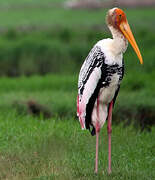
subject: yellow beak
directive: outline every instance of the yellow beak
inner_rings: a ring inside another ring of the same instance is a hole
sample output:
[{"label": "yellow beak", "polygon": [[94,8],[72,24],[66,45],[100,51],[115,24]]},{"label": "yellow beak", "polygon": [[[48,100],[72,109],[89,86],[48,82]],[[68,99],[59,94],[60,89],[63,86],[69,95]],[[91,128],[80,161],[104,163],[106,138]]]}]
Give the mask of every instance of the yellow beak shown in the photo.
[{"label": "yellow beak", "polygon": [[128,22],[122,22],[120,25],[120,29],[124,35],[130,43],[131,44],[139,59],[141,64],[143,64],[143,60],[139,49],[133,35],[129,25]]}]

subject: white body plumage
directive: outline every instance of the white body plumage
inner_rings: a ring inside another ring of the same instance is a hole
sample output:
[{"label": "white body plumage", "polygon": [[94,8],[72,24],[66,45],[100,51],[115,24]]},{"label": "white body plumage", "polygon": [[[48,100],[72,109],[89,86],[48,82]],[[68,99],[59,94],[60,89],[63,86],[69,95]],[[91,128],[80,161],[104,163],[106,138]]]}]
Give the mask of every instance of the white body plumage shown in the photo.
[{"label": "white body plumage", "polygon": [[[118,31],[111,27],[110,27],[113,37],[113,39],[105,39],[98,41],[90,52],[88,56],[82,66],[81,70],[80,70],[78,86],[79,90],[78,91],[78,114],[82,129],[85,129],[86,111],[87,105],[98,84],[98,83],[102,76],[103,72],[102,67],[97,65],[101,62],[99,62],[94,66],[91,65],[97,60],[93,58],[102,59],[107,66],[113,70],[112,68],[117,64],[118,67],[121,68],[123,67],[122,61],[123,57],[123,53],[124,53],[127,47],[128,43],[126,39]],[[98,121],[101,128],[103,125],[107,117],[108,106],[111,101],[112,101],[120,83],[120,79],[121,73],[116,71],[111,74],[108,86],[104,86],[104,82],[106,85],[106,78],[105,76],[103,80],[102,78],[102,83],[103,87],[100,87],[98,95],[99,97],[99,120],[97,117],[97,98],[95,101],[92,112],[91,113],[91,122],[94,127],[95,127],[96,121]],[[83,88],[82,94],[81,92],[81,88]],[[96,56],[94,55],[97,54]]]}]

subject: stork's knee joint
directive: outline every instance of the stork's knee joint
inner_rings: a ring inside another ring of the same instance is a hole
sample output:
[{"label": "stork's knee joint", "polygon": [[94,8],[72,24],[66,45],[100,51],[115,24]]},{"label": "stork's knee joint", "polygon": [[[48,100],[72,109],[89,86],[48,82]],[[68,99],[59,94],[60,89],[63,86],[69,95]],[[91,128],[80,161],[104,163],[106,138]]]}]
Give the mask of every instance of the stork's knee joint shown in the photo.
[{"label": "stork's knee joint", "polygon": [[112,132],[112,128],[109,126],[107,126],[108,135],[109,134]]},{"label": "stork's knee joint", "polygon": [[96,132],[99,132],[100,130],[100,126],[98,122],[96,124]]}]

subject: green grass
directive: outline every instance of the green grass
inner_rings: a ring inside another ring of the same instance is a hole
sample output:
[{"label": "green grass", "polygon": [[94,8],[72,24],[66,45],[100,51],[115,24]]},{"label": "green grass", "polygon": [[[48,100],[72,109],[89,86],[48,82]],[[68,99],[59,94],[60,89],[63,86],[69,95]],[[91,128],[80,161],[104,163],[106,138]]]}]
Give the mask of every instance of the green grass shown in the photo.
[{"label": "green grass", "polygon": [[4,7],[8,6],[12,6],[13,4],[13,6],[28,5],[35,5],[33,4],[38,5],[36,4],[42,5],[50,3],[59,2],[63,2],[66,0],[43,0],[45,1],[39,0],[21,0],[23,1],[17,0],[1,0],[0,3],[0,4],[3,8],[4,5]]},{"label": "green grass", "polygon": [[95,138],[91,136],[89,132],[83,131],[80,130],[80,125],[72,119],[68,119],[61,121],[57,119],[51,119],[47,121],[38,121],[38,119],[27,116],[25,117],[19,116],[15,113],[6,114],[2,114],[0,120],[0,127],[2,130],[0,134],[1,151],[0,158],[1,159],[0,164],[1,169],[0,176],[1,179],[59,179],[63,180],[72,179],[125,179],[123,180],[132,179],[154,179],[155,176],[154,171],[154,148],[155,144],[153,143],[154,135],[154,128],[152,133],[145,134],[135,133],[132,128],[125,128],[113,126],[112,145],[112,167],[113,171],[110,177],[107,173],[107,140],[106,127],[104,127],[100,137],[99,172],[98,176],[94,175]]},{"label": "green grass", "polygon": [[[103,34],[102,30],[86,29],[83,31],[78,31],[78,29],[67,28],[63,28],[57,29],[56,27],[51,30],[44,31],[38,32],[18,32],[15,30],[11,30],[2,34],[3,35],[0,39],[0,69],[1,67],[0,75],[18,76],[20,75],[45,74],[50,72],[55,73],[61,73],[63,72],[68,73],[79,72],[80,67],[88,54],[90,50],[97,41],[103,38],[106,38],[110,36],[107,32]],[[154,53],[152,50],[154,46],[154,33],[145,29],[136,31],[135,36],[137,42],[141,50],[144,61],[144,65],[140,66],[136,55],[130,45],[127,51],[124,55],[126,71],[130,70],[135,71],[139,71],[147,73],[153,72],[155,64],[154,57]]]},{"label": "green grass", "polygon": [[[0,25],[2,29],[13,28],[18,28],[20,27],[24,29],[30,28],[35,25],[38,28],[48,28],[53,26],[57,26],[76,27],[82,26],[87,27],[98,25],[102,27],[105,23],[105,16],[108,9],[100,9],[95,11],[85,10],[73,10],[62,8],[62,6],[54,7],[50,6],[56,2],[62,4],[65,0],[23,0],[22,1],[18,0],[1,0],[0,3],[1,10],[0,17]],[[125,9],[128,19],[131,24],[137,28],[137,26],[140,28],[147,28],[151,27],[154,32],[154,18],[153,18],[155,13],[154,8],[150,8],[146,9],[138,8],[140,9]]]},{"label": "green grass", "polygon": [[[143,55],[144,59],[144,66],[140,66],[136,56],[130,47],[125,55],[126,73],[121,88],[114,112],[113,119],[112,150],[112,167],[113,171],[110,177],[107,173],[107,141],[106,124],[102,130],[100,141],[100,149],[99,174],[94,176],[95,137],[92,137],[88,131],[81,131],[79,123],[76,117],[77,75],[73,76],[63,74],[60,69],[64,68],[68,74],[72,72],[79,72],[80,67],[89,50],[95,42],[103,37],[107,36],[107,30],[104,19],[107,10],[101,10],[93,11],[83,10],[77,11],[57,8],[47,7],[48,3],[57,1],[31,1],[33,0],[25,1],[5,0],[1,1],[0,25],[2,32],[0,40],[0,45],[1,75],[10,75],[9,72],[15,72],[15,75],[24,74],[28,75],[38,73],[44,74],[44,68],[49,72],[61,72],[61,75],[53,75],[12,78],[4,77],[0,77],[0,179],[15,180],[27,179],[40,180],[58,179],[63,180],[77,179],[82,180],[106,179],[123,180],[132,179],[137,180],[142,179],[146,180],[155,179],[155,145],[154,141],[155,135],[155,128],[149,133],[145,131],[142,133],[131,126],[124,128],[124,124],[128,123],[135,124],[137,129],[141,116],[147,125],[154,124],[155,93],[154,74],[154,26],[154,9],[130,9],[126,10],[127,16]],[[28,100],[33,100],[48,108],[52,114],[52,118],[48,119],[44,119],[42,114],[38,117],[32,116],[29,112],[26,104]],[[16,74],[17,69],[20,71]]]},{"label": "green grass", "polygon": [[[48,106],[51,111],[54,115],[54,116],[61,115],[68,118],[75,116],[76,112],[76,106],[77,86],[78,76],[64,75],[47,75],[42,77],[38,76],[33,76],[30,78],[26,77],[14,78],[12,79],[4,77],[0,79],[0,91],[1,97],[0,106],[5,112],[11,109],[16,102],[26,102],[29,100],[35,100],[40,103]],[[154,79],[154,73],[146,74],[141,74],[141,72],[137,72],[129,71],[125,76],[122,83],[120,93],[117,100],[116,105],[116,111],[119,111],[124,108],[122,107],[130,109],[130,111],[137,112],[140,106],[152,107],[153,109],[155,106],[155,86],[152,82]],[[135,76],[136,78],[132,78]],[[16,95],[18,92],[18,96]]]},{"label": "green grass", "polygon": [[[41,180],[48,179],[58,179],[62,180],[79,179],[121,179],[125,180],[130,179],[138,180],[155,179],[154,166],[155,161],[154,157],[155,153],[154,148],[155,128],[153,127],[150,133],[145,132],[141,133],[137,131],[131,126],[124,128],[123,123],[116,126],[114,122],[112,136],[112,167],[113,171],[110,177],[107,173],[107,140],[106,124],[103,128],[100,136],[99,173],[96,177],[94,173],[95,141],[95,137],[92,137],[88,131],[81,131],[79,123],[75,117],[76,113],[77,76],[65,76],[49,75],[44,77],[34,76],[30,78],[23,77],[10,79],[5,77],[0,79],[0,92],[1,96],[0,107],[0,168],[0,179],[18,180],[19,179],[37,179]],[[134,80],[130,74],[125,77],[116,107],[122,104],[134,110],[134,104],[138,103],[142,105],[144,100],[148,106],[152,102],[152,106],[155,107],[153,99],[154,95],[154,85],[149,88],[146,85],[153,80],[145,75],[141,76],[137,72],[137,84],[143,82],[143,86],[139,86],[136,92],[133,87],[137,87],[136,80]],[[22,112],[15,106],[15,102],[25,102],[30,99],[33,99],[49,108],[53,114],[52,118],[43,120],[42,115],[39,117],[34,117],[27,112]],[[130,101],[125,100],[127,93]],[[113,121],[115,122],[116,115],[114,112]],[[144,78],[151,80],[148,82]],[[137,100],[135,103],[135,95]],[[143,96],[143,101],[140,100]]]},{"label": "green grass", "polygon": [[[23,29],[30,26],[31,27],[33,26],[45,28],[54,26],[56,25],[68,27],[76,27],[80,26],[89,27],[93,26],[98,25],[103,28],[105,24],[105,14],[106,16],[107,9],[103,9],[95,11],[83,10],[71,10],[59,8],[43,8],[37,7],[39,8],[21,8],[14,10],[14,8],[10,9],[8,10],[10,11],[3,10],[1,11],[0,16],[0,24],[2,28],[14,28],[23,27]],[[146,9],[129,9],[125,10],[129,22],[132,26],[133,28],[137,28],[137,26],[140,28],[150,28],[149,30],[155,31],[154,30],[154,23],[153,18],[155,13],[154,8],[150,9],[150,8]]]},{"label": "green grass", "polygon": [[[14,10],[13,8],[8,11],[1,11],[0,16],[0,25],[4,31],[1,33],[0,42],[0,69],[1,67],[0,75],[6,75],[13,76],[37,74],[45,74],[50,72],[55,73],[63,73],[61,72],[69,73],[78,72],[82,63],[90,50],[97,41],[103,38],[111,37],[105,24],[105,15],[107,10],[90,11],[86,10],[82,10],[78,11],[59,8],[42,8],[21,8]],[[133,50],[130,46],[124,56],[126,69],[131,69],[134,71],[141,71],[146,73],[154,71],[155,62],[154,59],[154,53],[152,50],[154,47],[154,9],[148,8],[150,9],[130,9],[126,10],[129,22],[133,31],[133,33],[141,51],[144,61],[144,68],[140,67],[138,63],[137,58]],[[42,13],[43,9],[45,13]]]},{"label": "green grass", "polygon": [[[2,33],[0,39],[0,69],[1,67],[0,75],[6,75],[13,76],[51,73],[63,73],[61,72],[69,73],[78,72],[82,63],[90,50],[97,41],[104,38],[111,37],[111,36],[105,24],[105,16],[108,9],[101,9],[96,11],[86,10],[72,10],[60,8],[46,7],[43,6],[39,7],[23,7],[17,8],[10,8],[8,11],[2,8],[0,15],[0,25]],[[155,29],[154,18],[155,13],[154,8],[141,8],[137,9],[125,9],[133,33],[141,51],[144,61],[144,68],[141,68],[136,60],[137,58],[130,45],[124,56],[127,69],[131,69],[134,71],[141,71],[146,73],[154,71],[155,62],[154,59],[154,53],[152,50],[154,47],[154,31]]]}]

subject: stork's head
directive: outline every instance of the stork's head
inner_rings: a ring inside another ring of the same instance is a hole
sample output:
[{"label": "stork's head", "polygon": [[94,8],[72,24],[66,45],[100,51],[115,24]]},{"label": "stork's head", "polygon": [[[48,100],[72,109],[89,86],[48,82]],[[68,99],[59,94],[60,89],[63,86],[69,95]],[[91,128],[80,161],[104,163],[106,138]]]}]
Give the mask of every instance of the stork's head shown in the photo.
[{"label": "stork's head", "polygon": [[117,8],[112,8],[114,9],[110,9],[107,14],[106,19],[108,27],[109,26],[111,26],[116,29],[121,33],[122,33],[125,38],[129,41],[136,53],[139,59],[141,64],[143,64],[143,60],[139,49],[133,35],[127,20],[125,13],[121,9]]}]

